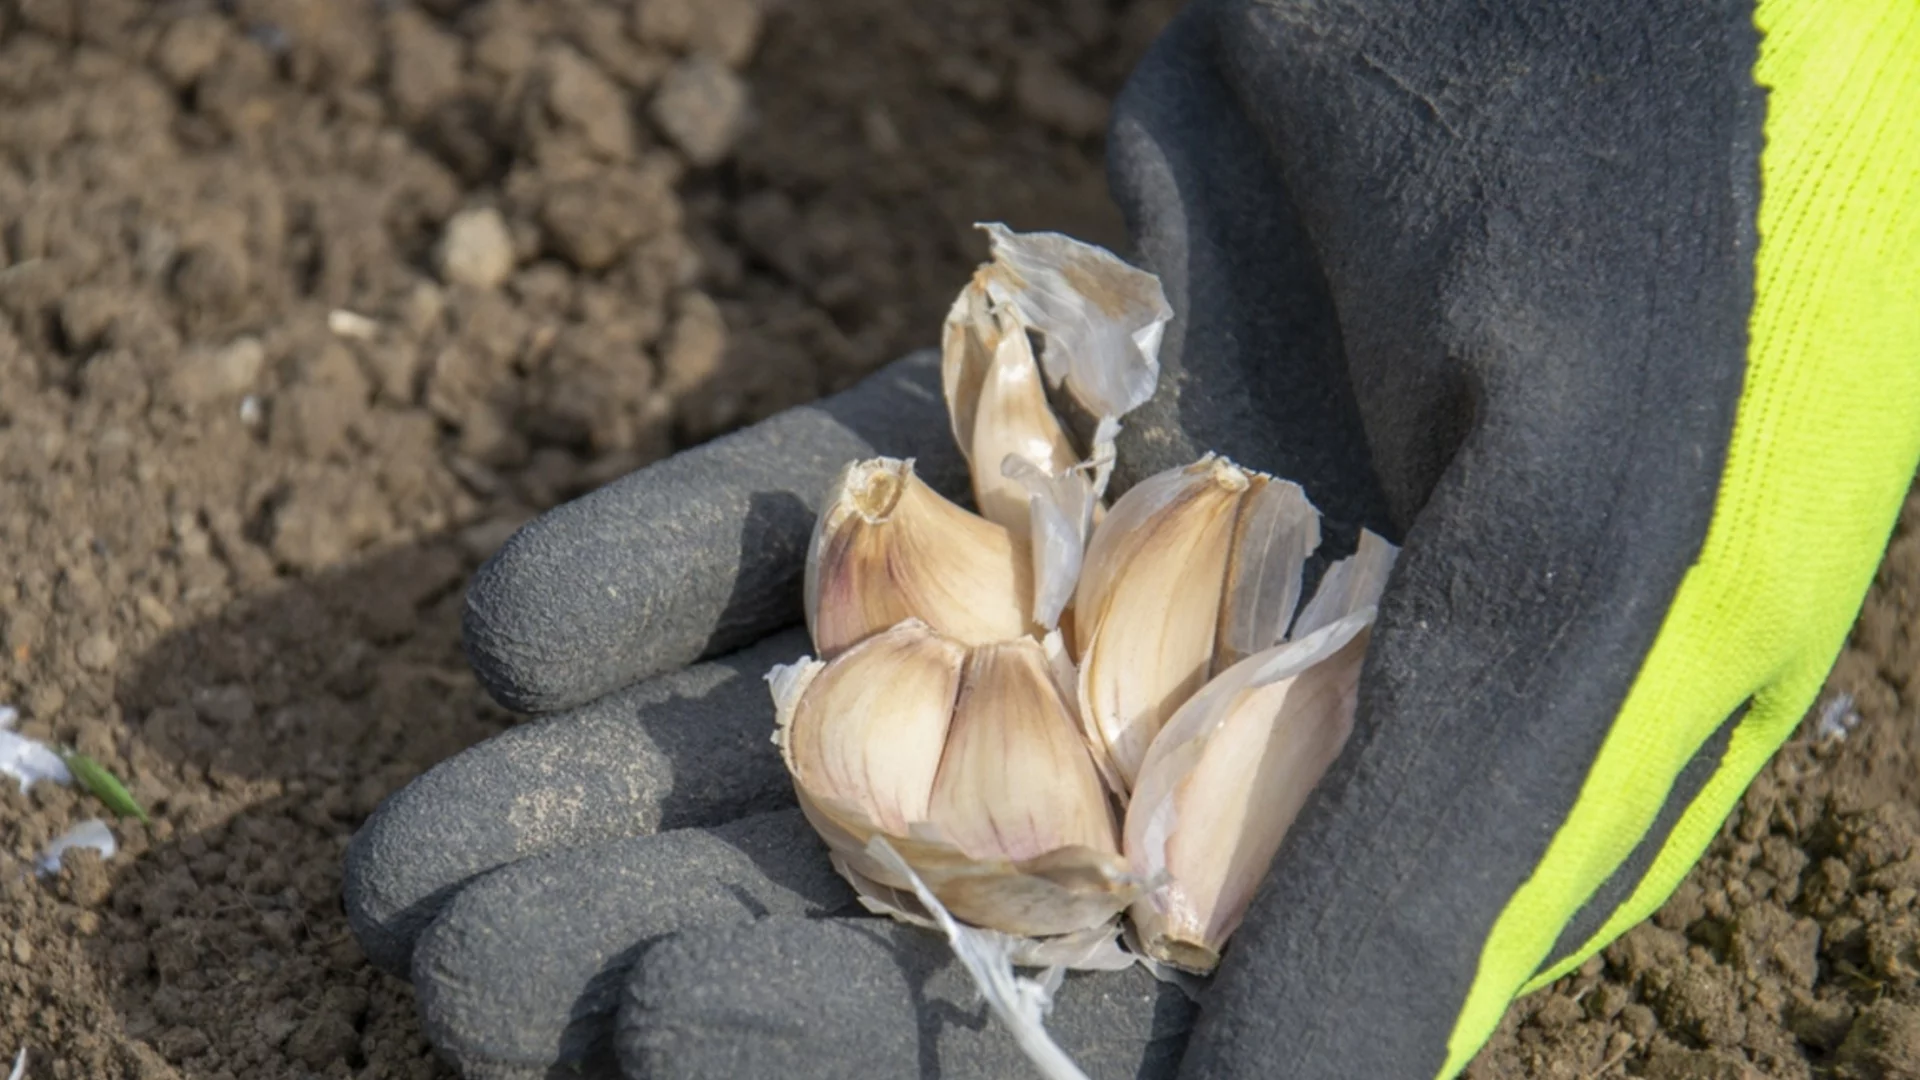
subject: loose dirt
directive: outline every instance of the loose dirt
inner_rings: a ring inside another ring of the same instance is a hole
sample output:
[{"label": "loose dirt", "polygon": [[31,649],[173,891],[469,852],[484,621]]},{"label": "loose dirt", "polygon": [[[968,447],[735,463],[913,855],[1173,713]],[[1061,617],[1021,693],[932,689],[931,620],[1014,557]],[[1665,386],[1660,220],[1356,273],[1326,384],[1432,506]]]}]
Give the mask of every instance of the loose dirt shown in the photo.
[{"label": "loose dirt", "polygon": [[[513,722],[475,688],[458,650],[458,609],[465,576],[530,515],[676,449],[841,387],[927,338],[983,249],[969,224],[987,218],[1122,244],[1099,162],[1107,100],[1174,5],[1170,0],[945,0],[397,2],[0,0],[0,702],[19,706],[25,733],[78,747],[126,779],[155,822],[118,822],[115,858],[78,854],[46,879],[26,871],[45,843],[101,806],[53,784],[0,792],[0,1056],[30,1046],[33,1078],[450,1077],[419,1036],[409,988],[369,969],[348,934],[337,897],[345,841],[384,796],[433,763]],[[1910,509],[1833,686],[1855,695],[1861,722],[1844,741],[1805,735],[1767,772],[1706,862],[1664,912],[1578,975],[1518,1006],[1476,1076],[1920,1076],[1920,787],[1915,771],[1920,509]]]}]

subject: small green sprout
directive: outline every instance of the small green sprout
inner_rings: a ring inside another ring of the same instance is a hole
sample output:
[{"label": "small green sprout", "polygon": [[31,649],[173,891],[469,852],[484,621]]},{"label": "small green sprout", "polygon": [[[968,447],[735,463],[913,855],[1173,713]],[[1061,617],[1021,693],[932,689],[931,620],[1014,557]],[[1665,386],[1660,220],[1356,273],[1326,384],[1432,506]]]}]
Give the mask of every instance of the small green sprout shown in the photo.
[{"label": "small green sprout", "polygon": [[152,823],[148,813],[112,772],[90,757],[69,747],[58,752],[71,773],[118,817],[133,816],[144,824]]}]

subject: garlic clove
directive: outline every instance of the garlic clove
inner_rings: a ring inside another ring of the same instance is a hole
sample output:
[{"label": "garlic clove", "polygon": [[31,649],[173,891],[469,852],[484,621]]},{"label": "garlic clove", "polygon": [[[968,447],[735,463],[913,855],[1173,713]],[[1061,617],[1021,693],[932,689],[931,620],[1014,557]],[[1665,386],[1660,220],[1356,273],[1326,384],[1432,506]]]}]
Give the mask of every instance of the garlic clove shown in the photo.
[{"label": "garlic clove", "polygon": [[[1062,848],[1033,859],[1016,862],[970,859],[935,835],[923,834],[919,841],[894,844],[953,915],[972,924],[1024,937],[1047,938],[1086,931],[1108,924],[1140,896],[1142,882],[1130,872],[1126,860],[1116,852],[1080,847]],[[886,882],[886,877],[870,874],[876,880]]]},{"label": "garlic clove", "polygon": [[[1166,470],[1140,481],[1110,508],[1088,544],[1072,607],[1084,616],[1103,609],[1114,586],[1124,577],[1125,567],[1145,542],[1147,529],[1176,505],[1184,505],[1217,484],[1214,479],[1215,465],[1225,462],[1210,454],[1192,465]],[[1092,639],[1093,621],[1084,617],[1078,621],[1078,633],[1072,643],[1075,657],[1084,657]]]},{"label": "garlic clove", "polygon": [[1130,916],[1147,955],[1181,969],[1205,974],[1217,964],[1221,948],[1238,925],[1306,798],[1341,751],[1352,729],[1360,670],[1373,617],[1371,606],[1341,618],[1305,638],[1250,656],[1211,681],[1173,716],[1143,761],[1123,829],[1130,867],[1144,879],[1164,874],[1164,884],[1131,905]]},{"label": "garlic clove", "polygon": [[1399,549],[1364,529],[1355,554],[1332,565],[1296,621],[1288,641],[1243,659],[1216,676],[1179,709],[1156,738],[1142,764],[1124,822],[1124,846],[1134,873],[1146,879],[1162,875],[1166,884],[1136,902],[1129,913],[1138,936],[1150,957],[1200,974],[1211,970],[1270,867],[1288,828],[1349,737],[1356,709],[1358,680],[1376,609]]},{"label": "garlic clove", "polygon": [[1100,768],[1119,793],[1127,793],[1155,735],[1178,706],[1202,686],[1210,671],[1238,508],[1252,481],[1246,472],[1211,454],[1196,464],[1149,477],[1117,501],[1094,535],[1086,556],[1073,608],[1079,670],[1078,704]]},{"label": "garlic clove", "polygon": [[1059,849],[1077,847],[1117,853],[1116,825],[1106,792],[1081,737],[1078,722],[1039,642],[1025,640],[975,647],[968,655],[941,763],[928,806],[927,820],[971,858],[1022,862],[1039,858]]},{"label": "garlic clove", "polygon": [[883,835],[956,916],[976,925],[1034,938],[1086,932],[1110,922],[1139,895],[1140,885],[1119,853],[1117,823],[1076,727],[1063,686],[1064,649],[1054,633],[1045,644],[1028,639],[969,650],[914,619],[853,645],[831,662],[808,661],[776,667],[769,677],[778,715],[776,735],[803,811],[833,852],[834,863],[872,908],[907,917],[888,908],[910,884],[869,853],[872,838]]},{"label": "garlic clove", "polygon": [[[986,224],[993,260],[979,268],[949,310],[942,339],[942,380],[954,437],[971,466],[975,502],[984,517],[1007,528],[1015,543],[1032,551],[1033,619],[1044,630],[1064,623],[1088,538],[1105,510],[1102,501],[1114,461],[1119,417],[1149,399],[1158,380],[1158,347],[1171,312],[1157,279],[1097,247],[1053,233],[1017,234],[998,224]],[[1090,451],[1081,456],[1049,397],[1049,389],[1064,386],[1069,403],[1085,413],[1075,419],[1092,424]],[[1030,331],[1045,340],[1045,355],[1037,359]]]},{"label": "garlic clove", "polygon": [[[847,807],[875,829],[904,836],[912,822],[924,820],[945,745],[966,655],[965,647],[914,619],[856,643],[829,664],[811,662],[788,677],[784,671],[775,676],[776,697],[786,696],[779,723],[786,759],[798,788],[819,799]],[[795,685],[782,687],[781,677],[794,678]]]},{"label": "garlic clove", "polygon": [[805,612],[816,649],[829,660],[861,639],[913,617],[965,645],[1019,638],[1032,629],[1029,613],[1033,589],[1030,557],[1004,529],[947,501],[914,475],[911,461],[878,457],[850,465],[837,480],[815,530],[805,572]]},{"label": "garlic clove", "polygon": [[973,433],[978,412],[979,395],[996,352],[999,341],[1010,326],[994,315],[982,278],[987,269],[983,266],[951,306],[942,328],[942,387],[954,442],[971,467]]},{"label": "garlic clove", "polygon": [[953,409],[957,437],[970,465],[975,501],[982,516],[1007,529],[1017,544],[1026,544],[1031,525],[1027,489],[1004,473],[1009,460],[1023,461],[1049,475],[1063,474],[1078,464],[1079,456],[1050,406],[1027,332],[1015,325],[996,337],[986,333],[968,340],[968,346],[992,344],[991,356],[984,365],[970,360],[965,377],[978,376],[972,386],[949,385],[959,401],[972,403],[968,410]]},{"label": "garlic clove", "polygon": [[[1142,885],[1116,853],[1080,848],[1061,849],[1040,858],[1015,864],[1000,860],[971,860],[927,829],[910,838],[886,838],[953,915],[971,924],[1030,939],[1022,943],[1023,953],[1042,957],[1062,946],[1088,945],[1104,931],[1110,941],[1117,917],[1141,895]],[[832,859],[836,870],[852,885],[861,904],[870,911],[916,925],[928,925],[928,912],[912,898],[909,882],[868,850],[848,855],[836,847]],[[1094,948],[1075,967],[1111,967],[1113,956]]]}]

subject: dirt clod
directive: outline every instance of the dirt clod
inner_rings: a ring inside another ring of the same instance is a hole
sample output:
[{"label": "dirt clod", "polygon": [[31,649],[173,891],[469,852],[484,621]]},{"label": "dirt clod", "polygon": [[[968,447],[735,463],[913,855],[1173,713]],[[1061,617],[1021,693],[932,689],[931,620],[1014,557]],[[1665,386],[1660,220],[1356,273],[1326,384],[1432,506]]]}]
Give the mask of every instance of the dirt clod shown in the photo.
[{"label": "dirt clod", "polygon": [[1915,1080],[1920,1077],[1920,1006],[1884,1000],[1864,1009],[1854,1021],[1836,1055],[1839,1075],[1855,1080]]},{"label": "dirt clod", "polygon": [[504,283],[513,271],[515,257],[513,239],[506,222],[497,209],[487,207],[462,211],[449,220],[445,228],[438,253],[441,276],[447,283],[481,289],[493,289]]},{"label": "dirt clod", "polygon": [[708,167],[726,159],[746,120],[747,90],[740,78],[719,62],[698,54],[674,66],[660,86],[649,111],[656,124],[695,166]]},{"label": "dirt clod", "polygon": [[196,406],[240,395],[255,385],[265,360],[265,351],[258,339],[247,336],[219,346],[199,346],[191,348],[178,358],[167,380],[171,400],[184,406]]},{"label": "dirt clod", "polygon": [[1099,135],[1107,122],[1108,104],[1104,97],[1076,80],[1047,58],[1029,56],[1019,64],[1014,84],[1014,98],[1025,114],[1070,137],[1083,138]]}]

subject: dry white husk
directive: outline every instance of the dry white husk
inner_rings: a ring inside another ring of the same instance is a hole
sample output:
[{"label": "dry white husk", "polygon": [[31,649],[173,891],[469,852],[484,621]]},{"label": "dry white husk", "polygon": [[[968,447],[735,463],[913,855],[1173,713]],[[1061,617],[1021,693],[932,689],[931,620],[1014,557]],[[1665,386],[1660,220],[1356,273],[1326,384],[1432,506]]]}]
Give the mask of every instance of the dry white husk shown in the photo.
[{"label": "dry white husk", "polygon": [[[973,971],[984,961],[1062,968],[1118,968],[1139,960],[1198,973],[1210,972],[1310,790],[1338,754],[1350,731],[1361,659],[1395,548],[1367,532],[1356,554],[1329,567],[1312,599],[1301,606],[1303,568],[1320,544],[1320,516],[1299,486],[1212,456],[1143,480],[1110,506],[1105,497],[1123,417],[1153,395],[1168,306],[1157,279],[1102,250],[1055,234],[1020,234],[989,224],[992,254],[952,305],[943,332],[943,384],[955,439],[970,465],[976,513],[947,501],[915,478],[911,460],[851,462],[831,490],[810,550],[805,608],[819,654],[772,672],[779,741],[803,809],[868,909],[946,932]],[[986,994],[1017,1025],[1034,986],[976,973]],[[1065,423],[1055,404],[1083,414]]]}]

